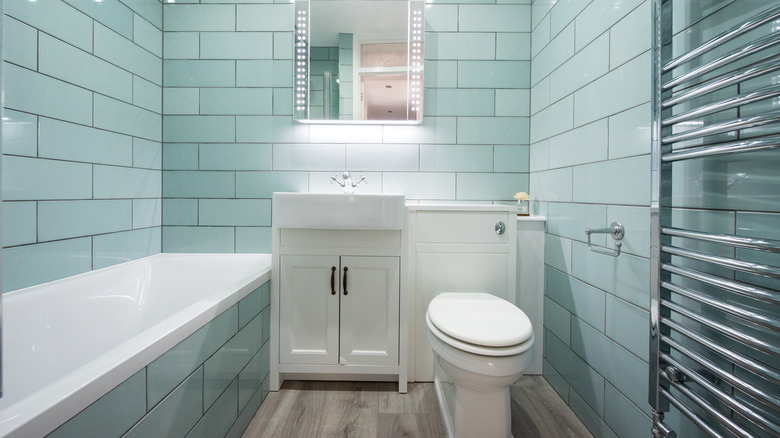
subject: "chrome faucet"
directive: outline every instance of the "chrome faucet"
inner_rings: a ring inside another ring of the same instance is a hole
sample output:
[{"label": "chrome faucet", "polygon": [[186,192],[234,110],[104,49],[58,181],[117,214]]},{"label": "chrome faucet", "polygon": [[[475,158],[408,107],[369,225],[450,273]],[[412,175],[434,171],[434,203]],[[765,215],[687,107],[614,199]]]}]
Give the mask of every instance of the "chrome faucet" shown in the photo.
[{"label": "chrome faucet", "polygon": [[344,194],[354,194],[358,186],[362,183],[367,183],[367,179],[364,175],[360,175],[360,179],[357,183],[353,183],[352,179],[349,172],[344,172],[342,176],[343,182],[338,181],[338,179],[335,175],[331,177],[331,184],[335,182],[337,184],[342,187]]}]

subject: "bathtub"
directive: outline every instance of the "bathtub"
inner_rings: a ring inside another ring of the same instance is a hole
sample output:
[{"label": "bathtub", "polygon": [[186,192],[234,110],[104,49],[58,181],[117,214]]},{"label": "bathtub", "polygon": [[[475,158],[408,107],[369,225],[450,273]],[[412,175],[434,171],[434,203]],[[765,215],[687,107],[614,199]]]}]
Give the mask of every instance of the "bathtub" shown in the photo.
[{"label": "bathtub", "polygon": [[0,401],[0,437],[43,437],[105,394],[270,279],[271,257],[265,254],[159,254],[145,258],[4,294],[2,314],[3,395]]}]

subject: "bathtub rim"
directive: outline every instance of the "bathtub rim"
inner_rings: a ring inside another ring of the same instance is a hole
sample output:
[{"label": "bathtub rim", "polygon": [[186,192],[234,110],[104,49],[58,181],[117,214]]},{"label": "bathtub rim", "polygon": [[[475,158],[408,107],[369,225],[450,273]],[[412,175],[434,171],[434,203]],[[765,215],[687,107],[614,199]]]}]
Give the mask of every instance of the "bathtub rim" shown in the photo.
[{"label": "bathtub rim", "polygon": [[228,290],[224,287],[206,300],[196,301],[102,354],[90,362],[39,390],[27,396],[0,412],[0,417],[6,417],[6,410],[13,409],[18,412],[10,418],[0,418],[0,437],[19,437],[44,436],[50,433],[152,362],[265,283],[271,280],[271,254],[257,254],[161,253],[9,292],[3,295],[20,295],[34,289],[54,283],[71,281],[100,272],[126,268],[128,264],[142,264],[156,259],[209,257],[226,258],[256,258],[263,263],[261,268],[235,282],[239,287]]}]

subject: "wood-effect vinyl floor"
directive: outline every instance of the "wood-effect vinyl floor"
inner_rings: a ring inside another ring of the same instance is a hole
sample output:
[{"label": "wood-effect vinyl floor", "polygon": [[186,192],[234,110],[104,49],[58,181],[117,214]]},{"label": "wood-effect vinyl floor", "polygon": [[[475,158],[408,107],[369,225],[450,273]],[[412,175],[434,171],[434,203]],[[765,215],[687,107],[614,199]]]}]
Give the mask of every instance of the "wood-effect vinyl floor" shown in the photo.
[{"label": "wood-effect vinyl floor", "polygon": [[[244,434],[243,438],[287,437],[292,438],[340,437],[371,438],[395,438],[406,437],[421,438],[446,437],[433,383],[409,383],[408,394],[398,394],[396,382],[349,382],[287,381],[279,392],[270,393]],[[593,438],[589,432],[541,376],[527,376],[511,388],[512,402],[512,426],[514,438]]]}]

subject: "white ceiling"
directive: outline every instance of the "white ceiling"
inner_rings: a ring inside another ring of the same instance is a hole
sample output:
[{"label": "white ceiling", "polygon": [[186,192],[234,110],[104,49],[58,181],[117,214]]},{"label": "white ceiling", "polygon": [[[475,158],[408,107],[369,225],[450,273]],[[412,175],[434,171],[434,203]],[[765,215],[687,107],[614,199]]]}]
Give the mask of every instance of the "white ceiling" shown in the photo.
[{"label": "white ceiling", "polygon": [[368,34],[379,34],[397,36],[401,37],[405,41],[407,37],[408,15],[408,2],[404,0],[311,0],[310,5],[310,46],[338,46],[338,33]]}]

